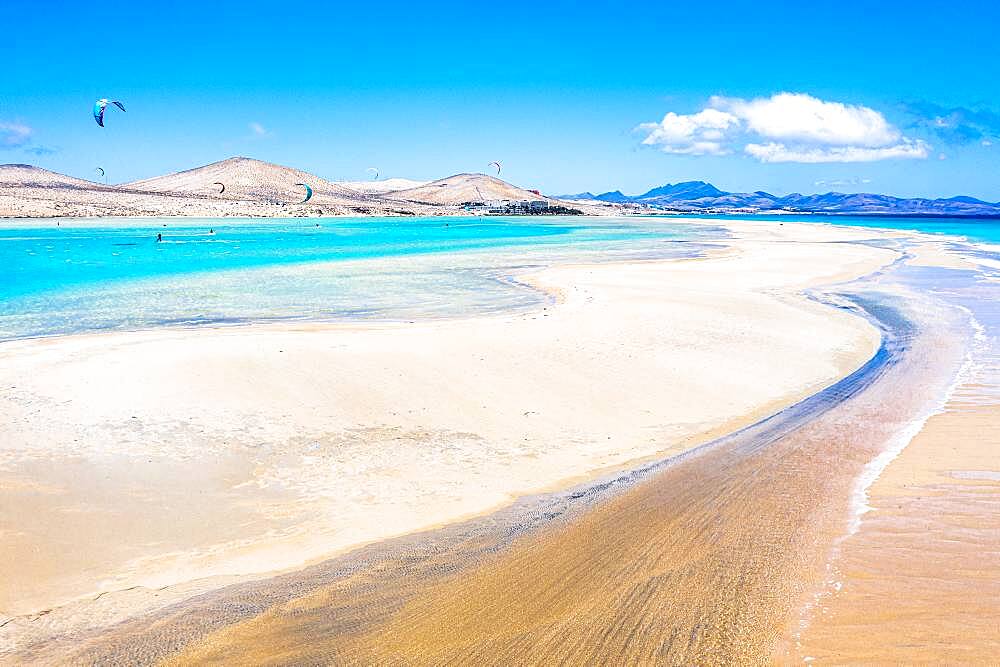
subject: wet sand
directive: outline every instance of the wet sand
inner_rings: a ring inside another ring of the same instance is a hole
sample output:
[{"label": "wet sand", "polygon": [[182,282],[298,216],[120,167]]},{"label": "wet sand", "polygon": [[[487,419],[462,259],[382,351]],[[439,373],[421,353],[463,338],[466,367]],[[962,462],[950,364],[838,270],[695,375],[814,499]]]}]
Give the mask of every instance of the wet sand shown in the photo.
[{"label": "wet sand", "polygon": [[832,577],[837,587],[821,599],[795,653],[818,664],[995,664],[1000,657],[1000,404],[966,404],[954,400],[945,413],[935,416],[870,489],[870,510],[856,533],[843,541]]},{"label": "wet sand", "polygon": [[866,510],[848,534],[837,540],[826,587],[779,654],[791,660],[822,664],[997,664],[1000,660],[1000,446],[1000,343],[997,335],[998,316],[996,275],[975,248],[924,237],[918,245],[910,245],[908,265],[944,269],[927,278],[911,274],[911,278],[960,305],[972,320],[972,334],[956,383],[912,440],[887,464],[866,492]]}]

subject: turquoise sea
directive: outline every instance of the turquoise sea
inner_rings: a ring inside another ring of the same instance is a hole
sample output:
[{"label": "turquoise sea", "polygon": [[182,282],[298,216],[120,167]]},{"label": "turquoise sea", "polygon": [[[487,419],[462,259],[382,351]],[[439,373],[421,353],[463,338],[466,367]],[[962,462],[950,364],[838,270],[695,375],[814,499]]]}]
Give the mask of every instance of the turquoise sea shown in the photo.
[{"label": "turquoise sea", "polygon": [[971,218],[916,216],[907,217],[892,216],[834,215],[815,214],[801,215],[796,214],[778,215],[757,214],[759,215],[711,215],[683,216],[711,220],[742,220],[788,222],[804,222],[874,228],[903,230],[960,237],[976,243],[1000,244],[1000,218]]},{"label": "turquoise sea", "polygon": [[532,306],[545,297],[517,282],[518,273],[565,258],[593,261],[630,257],[693,256],[726,233],[719,227],[682,225],[660,220],[605,220],[590,218],[401,218],[340,219],[162,219],[90,221],[13,221],[0,226],[0,340],[87,331],[133,329],[170,325],[216,324],[266,320],[363,318],[404,319],[420,316],[465,314]]},{"label": "turquoise sea", "polygon": [[[393,320],[490,312],[535,306],[546,297],[518,282],[517,275],[555,261],[598,261],[631,258],[695,256],[727,235],[721,226],[674,223],[669,217],[620,219],[531,217],[393,218],[327,219],[164,219],[77,221],[10,221],[0,224],[0,340],[90,331],[286,320],[386,319]],[[968,219],[810,216],[698,216],[708,220],[797,221],[912,230],[946,235],[965,251],[1000,261],[993,243],[1000,244],[1000,222]]]}]

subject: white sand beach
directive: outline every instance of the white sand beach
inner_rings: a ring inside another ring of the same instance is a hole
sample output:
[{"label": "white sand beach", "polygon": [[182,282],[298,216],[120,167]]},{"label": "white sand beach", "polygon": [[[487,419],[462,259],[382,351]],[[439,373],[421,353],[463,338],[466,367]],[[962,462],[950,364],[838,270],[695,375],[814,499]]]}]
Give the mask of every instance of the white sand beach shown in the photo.
[{"label": "white sand beach", "polygon": [[[203,578],[257,575],[302,565],[359,544],[485,512],[521,495],[551,488],[644,458],[679,452],[722,432],[746,425],[830,384],[867,360],[878,346],[879,332],[862,318],[808,299],[802,290],[863,276],[897,259],[894,251],[838,241],[873,237],[873,232],[821,226],[742,223],[729,247],[703,259],[552,267],[539,271],[530,282],[558,296],[556,304],[527,314],[393,324],[297,324],[141,331],[17,341],[0,344],[0,522],[7,573],[0,588],[0,609],[5,617],[30,615],[71,602],[134,587],[161,588]],[[8,645],[26,625],[15,619],[4,629]],[[108,620],[125,611],[105,608]]]}]

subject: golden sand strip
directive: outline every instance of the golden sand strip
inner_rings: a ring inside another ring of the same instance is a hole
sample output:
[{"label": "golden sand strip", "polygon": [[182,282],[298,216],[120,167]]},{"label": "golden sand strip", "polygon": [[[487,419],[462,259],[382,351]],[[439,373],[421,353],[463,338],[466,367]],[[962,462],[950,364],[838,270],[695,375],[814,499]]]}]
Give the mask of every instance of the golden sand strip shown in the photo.
[{"label": "golden sand strip", "polygon": [[858,532],[842,543],[835,576],[842,589],[822,600],[796,651],[800,658],[812,658],[819,664],[996,664],[1000,657],[1000,416],[1000,405],[951,406],[947,412],[931,418],[924,429],[878,479],[870,491],[872,511],[867,514]]}]

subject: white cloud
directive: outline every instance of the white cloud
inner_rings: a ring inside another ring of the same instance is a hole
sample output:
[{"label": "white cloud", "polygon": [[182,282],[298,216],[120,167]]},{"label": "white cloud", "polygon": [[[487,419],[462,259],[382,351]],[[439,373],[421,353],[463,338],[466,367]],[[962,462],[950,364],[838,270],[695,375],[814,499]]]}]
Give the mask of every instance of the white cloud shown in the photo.
[{"label": "white cloud", "polygon": [[711,98],[707,107],[696,113],[684,115],[669,111],[661,122],[641,124],[636,130],[647,133],[642,145],[654,146],[667,153],[694,155],[727,155],[742,146],[743,152],[763,162],[792,162],[813,163],[836,162],[866,162],[889,159],[927,158],[930,148],[924,141],[907,138],[879,112],[868,107],[821,100],[808,94],[782,92],[769,97],[747,100],[718,96]]},{"label": "white cloud", "polygon": [[657,146],[666,153],[696,155],[723,155],[731,152],[722,145],[721,141],[725,136],[726,131],[739,124],[739,120],[732,114],[709,108],[694,114],[685,115],[668,112],[660,123],[647,123],[640,125],[637,129],[648,133],[642,145]]},{"label": "white cloud", "polygon": [[252,122],[248,124],[250,129],[254,136],[259,137],[265,137],[270,135],[270,133],[263,125],[258,122]]},{"label": "white cloud", "polygon": [[987,139],[983,139],[981,143],[982,146],[987,147],[991,147],[993,144],[993,142]]},{"label": "white cloud", "polygon": [[898,145],[875,148],[852,146],[810,147],[790,147],[781,143],[749,144],[744,147],[744,152],[764,163],[794,162],[803,163],[870,162],[888,159],[923,159],[929,155],[929,146],[924,142],[906,140]]},{"label": "white cloud", "polygon": [[882,114],[868,107],[825,101],[804,93],[780,93],[767,98],[748,100],[713,97],[709,106],[728,110],[745,122],[748,130],[762,137],[775,140],[844,146],[881,147],[899,141],[900,132],[886,121]]},{"label": "white cloud", "polygon": [[14,122],[0,122],[0,148],[18,148],[29,144],[33,132],[31,128],[23,124]]},{"label": "white cloud", "polygon": [[841,187],[862,185],[871,183],[871,179],[854,177],[856,178],[853,178],[826,180],[820,180],[814,181],[814,186],[819,187]]}]

